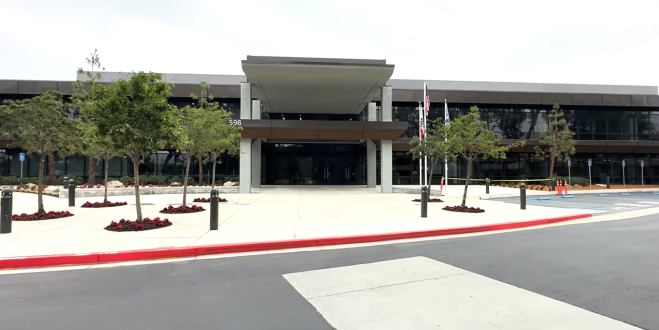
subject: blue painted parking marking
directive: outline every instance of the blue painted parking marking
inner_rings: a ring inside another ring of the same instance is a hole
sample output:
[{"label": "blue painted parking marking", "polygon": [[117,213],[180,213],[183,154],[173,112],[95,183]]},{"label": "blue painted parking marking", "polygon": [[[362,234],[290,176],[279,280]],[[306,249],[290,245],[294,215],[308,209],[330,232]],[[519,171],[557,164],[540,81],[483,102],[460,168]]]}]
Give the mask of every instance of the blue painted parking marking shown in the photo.
[{"label": "blue painted parking marking", "polygon": [[659,192],[652,192],[653,195],[659,195]]},{"label": "blue painted parking marking", "polygon": [[[527,206],[536,206],[575,209],[585,212],[589,212],[595,214],[613,213],[630,211],[653,207],[659,207],[659,192],[654,193],[649,192],[644,194],[634,193],[615,193],[601,194],[593,193],[589,194],[567,195],[562,195],[561,198],[552,198],[546,195],[527,196]],[[496,198],[493,200],[502,202],[519,204],[519,197]]]}]

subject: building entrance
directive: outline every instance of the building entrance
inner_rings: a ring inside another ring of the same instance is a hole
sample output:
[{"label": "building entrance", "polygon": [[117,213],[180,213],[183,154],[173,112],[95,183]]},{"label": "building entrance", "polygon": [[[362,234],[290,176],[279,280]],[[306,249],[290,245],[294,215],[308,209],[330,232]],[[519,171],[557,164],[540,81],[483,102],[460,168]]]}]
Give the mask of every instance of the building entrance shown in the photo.
[{"label": "building entrance", "polygon": [[292,143],[264,143],[262,147],[263,171],[263,184],[268,185],[358,185],[365,184],[365,166],[366,148],[360,144]]}]

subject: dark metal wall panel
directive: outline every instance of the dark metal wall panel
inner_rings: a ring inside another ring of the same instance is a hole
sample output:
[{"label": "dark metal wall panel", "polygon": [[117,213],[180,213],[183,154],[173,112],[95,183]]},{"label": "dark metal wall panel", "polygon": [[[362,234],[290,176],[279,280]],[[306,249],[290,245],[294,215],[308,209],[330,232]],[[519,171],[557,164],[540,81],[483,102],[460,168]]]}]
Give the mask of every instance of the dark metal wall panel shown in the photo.
[{"label": "dark metal wall panel", "polygon": [[[431,101],[431,102],[435,103],[436,102],[443,102],[446,98],[447,100],[447,93],[446,91],[432,90],[427,91]],[[421,95],[420,100],[422,103],[423,99],[423,93],[421,90]]]},{"label": "dark metal wall panel", "polygon": [[572,105],[590,105],[601,106],[602,104],[602,95],[598,94],[572,94]]},{"label": "dark metal wall panel", "polygon": [[572,94],[554,93],[542,93],[542,97],[541,104],[550,105],[556,104],[556,103],[560,105],[572,105]]},{"label": "dark metal wall panel", "polygon": [[483,103],[488,104],[488,103],[495,104],[511,104],[511,93],[505,92],[478,92],[479,99],[479,103]]},{"label": "dark metal wall panel", "polygon": [[57,82],[57,90],[64,95],[70,96],[73,92],[73,82]]},{"label": "dark metal wall panel", "polygon": [[395,102],[414,102],[415,100],[415,91],[413,90],[401,89],[395,89],[393,90],[392,91],[392,100]]},{"label": "dark metal wall panel", "polygon": [[646,96],[644,95],[632,95],[631,98],[632,106],[647,106]]},{"label": "dark metal wall panel", "polygon": [[631,96],[629,95],[621,95],[603,94],[602,97],[602,105],[607,106],[631,106]]},{"label": "dark metal wall panel", "polygon": [[210,85],[209,92],[216,98],[240,98],[240,85]]},{"label": "dark metal wall panel", "polygon": [[649,106],[658,107],[659,107],[659,95],[648,95],[646,98],[647,103]]},{"label": "dark metal wall panel", "polygon": [[56,81],[21,81],[19,83],[18,94],[27,94],[36,95],[44,93],[50,90],[57,90],[58,86]]},{"label": "dark metal wall panel", "polygon": [[477,104],[479,100],[478,92],[468,91],[448,91],[447,96],[448,102],[464,103],[468,103]]},{"label": "dark metal wall panel", "polygon": [[510,93],[510,103],[515,104],[541,104],[542,100],[542,94],[540,93],[527,93],[517,92],[515,93]]},{"label": "dark metal wall panel", "polygon": [[19,84],[18,81],[0,81],[0,94],[18,94],[19,86],[18,88]]}]

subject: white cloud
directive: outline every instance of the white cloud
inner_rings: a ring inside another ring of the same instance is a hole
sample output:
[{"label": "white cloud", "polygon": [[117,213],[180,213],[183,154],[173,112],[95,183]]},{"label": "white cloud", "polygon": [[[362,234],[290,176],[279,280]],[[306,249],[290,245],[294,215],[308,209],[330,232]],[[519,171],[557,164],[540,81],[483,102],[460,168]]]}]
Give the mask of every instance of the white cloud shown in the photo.
[{"label": "white cloud", "polygon": [[179,73],[241,74],[240,60],[250,55],[367,58],[386,59],[397,66],[393,77],[419,79],[659,85],[659,43],[655,42],[659,31],[659,0],[632,0],[624,2],[607,0],[538,1],[444,0],[334,0],[330,1],[286,0],[185,0],[120,0],[109,2],[73,0],[0,0],[0,79],[74,79],[76,68],[85,64],[84,59],[94,48],[98,49],[104,66],[111,71],[128,71],[137,70]]}]

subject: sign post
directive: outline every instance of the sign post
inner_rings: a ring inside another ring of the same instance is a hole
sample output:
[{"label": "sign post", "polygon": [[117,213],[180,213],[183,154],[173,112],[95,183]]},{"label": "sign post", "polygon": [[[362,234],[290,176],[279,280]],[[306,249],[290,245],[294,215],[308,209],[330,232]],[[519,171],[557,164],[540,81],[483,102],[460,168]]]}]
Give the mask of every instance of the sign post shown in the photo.
[{"label": "sign post", "polygon": [[568,173],[568,185],[572,186],[571,185],[571,159],[569,158],[567,159]]},{"label": "sign post", "polygon": [[624,159],[623,159],[621,163],[622,165],[622,176],[623,186],[627,185],[625,183],[625,169],[626,163]]},{"label": "sign post", "polygon": [[25,153],[20,153],[19,156],[19,160],[21,163],[21,176],[19,177],[23,178],[23,164],[25,160]]},{"label": "sign post", "polygon": [[643,186],[644,184],[644,160],[642,160],[640,161],[641,171],[641,180]]},{"label": "sign post", "polygon": [[589,158],[588,161],[589,178],[589,189],[592,189],[592,178],[591,173],[592,159]]}]

